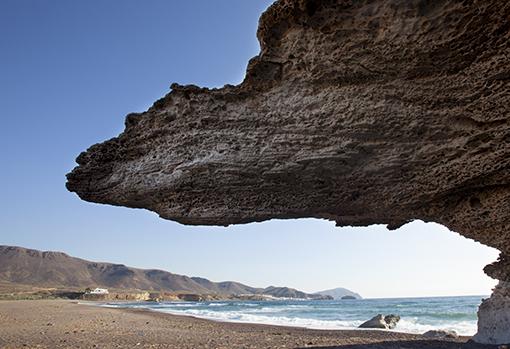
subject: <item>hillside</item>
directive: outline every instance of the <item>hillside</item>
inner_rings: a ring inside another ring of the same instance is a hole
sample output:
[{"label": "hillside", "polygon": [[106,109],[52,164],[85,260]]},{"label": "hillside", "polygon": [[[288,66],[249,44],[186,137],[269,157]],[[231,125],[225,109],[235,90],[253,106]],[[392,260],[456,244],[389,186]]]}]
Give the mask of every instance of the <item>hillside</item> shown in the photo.
[{"label": "hillside", "polygon": [[41,251],[19,247],[7,246],[0,246],[0,283],[15,285],[27,285],[37,287],[68,287],[73,288],[102,287],[120,289],[132,289],[174,292],[186,292],[200,294],[238,295],[243,294],[262,294],[276,297],[297,298],[320,298],[316,295],[309,294],[290,288],[282,287],[255,288],[239,283],[230,281],[222,282],[213,282],[204,278],[184,276],[161,270],[151,269],[147,270],[128,267],[122,264],[93,262],[73,257],[61,252]]},{"label": "hillside", "polygon": [[316,292],[317,295],[330,296],[334,298],[335,299],[341,299],[342,297],[349,296],[355,297],[357,299],[362,299],[361,295],[345,288],[338,287],[340,288],[338,288]]}]

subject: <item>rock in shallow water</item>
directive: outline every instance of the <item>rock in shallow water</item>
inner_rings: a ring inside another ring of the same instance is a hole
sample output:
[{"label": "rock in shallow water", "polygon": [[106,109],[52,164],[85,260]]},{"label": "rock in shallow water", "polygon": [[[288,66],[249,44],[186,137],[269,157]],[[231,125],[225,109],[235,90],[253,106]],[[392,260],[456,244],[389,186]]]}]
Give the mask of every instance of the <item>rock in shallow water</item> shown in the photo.
[{"label": "rock in shallow water", "polygon": [[397,324],[400,320],[400,316],[391,314],[386,316],[385,316],[384,320],[387,325],[388,325],[388,329],[394,329],[397,325]]},{"label": "rock in shallow water", "polygon": [[387,324],[384,320],[384,316],[382,314],[378,314],[378,315],[371,319],[360,325],[359,328],[369,328],[384,329],[388,329],[388,325]]},{"label": "rock in shallow water", "polygon": [[400,321],[400,316],[395,315],[391,314],[386,316],[379,314],[378,315],[364,323],[359,326],[359,328],[363,328],[386,329],[394,329],[399,321]]}]

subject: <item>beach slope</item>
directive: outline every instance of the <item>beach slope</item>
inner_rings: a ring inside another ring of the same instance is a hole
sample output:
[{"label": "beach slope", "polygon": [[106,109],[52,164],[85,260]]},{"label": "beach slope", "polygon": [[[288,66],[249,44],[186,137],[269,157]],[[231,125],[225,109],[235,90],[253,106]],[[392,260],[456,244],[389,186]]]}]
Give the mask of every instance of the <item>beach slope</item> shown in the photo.
[{"label": "beach slope", "polygon": [[469,339],[465,337],[454,341],[431,341],[416,335],[377,331],[327,331],[262,325],[222,323],[188,317],[171,315],[141,310],[103,308],[62,300],[40,300],[36,301],[0,301],[0,348],[166,348],[321,348],[370,349],[385,348],[443,348],[447,349],[462,348]]}]

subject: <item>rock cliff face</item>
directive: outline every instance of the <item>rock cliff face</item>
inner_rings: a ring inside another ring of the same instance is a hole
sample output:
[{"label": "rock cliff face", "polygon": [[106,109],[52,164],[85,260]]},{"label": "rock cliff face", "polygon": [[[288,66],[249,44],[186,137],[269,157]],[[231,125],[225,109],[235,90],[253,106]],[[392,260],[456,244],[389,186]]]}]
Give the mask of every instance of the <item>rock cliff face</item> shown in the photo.
[{"label": "rock cliff face", "polygon": [[483,302],[479,309],[478,314],[479,319],[478,326],[478,332],[474,339],[479,342],[493,344],[506,344],[510,343],[510,285],[504,282],[500,282],[498,286],[494,291],[492,296]]},{"label": "rock cliff face", "polygon": [[[172,85],[172,91],[144,113],[127,115],[124,132],[116,138],[93,146],[77,158],[78,166],[68,176],[67,187],[85,200],[152,210],[162,217],[183,223],[224,225],[278,218],[314,217],[335,220],[339,226],[384,223],[392,230],[414,219],[438,222],[463,235],[502,251],[501,261],[485,269],[489,275],[503,281],[510,281],[510,115],[510,2],[498,0],[279,0],[261,16],[258,33],[262,52],[249,62],[243,84],[216,89]],[[488,336],[483,325],[492,314],[481,311],[479,341],[496,343],[501,339]]]}]

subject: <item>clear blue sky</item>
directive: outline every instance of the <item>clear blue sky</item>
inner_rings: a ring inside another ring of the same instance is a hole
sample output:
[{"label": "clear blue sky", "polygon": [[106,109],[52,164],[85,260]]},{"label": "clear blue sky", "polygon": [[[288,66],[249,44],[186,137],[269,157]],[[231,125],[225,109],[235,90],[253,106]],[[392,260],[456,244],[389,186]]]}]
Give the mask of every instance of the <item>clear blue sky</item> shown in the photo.
[{"label": "clear blue sky", "polygon": [[57,0],[0,0],[0,108],[1,122],[0,153],[0,243],[49,250],[60,250],[85,259],[115,262],[146,268],[156,267],[179,273],[218,280],[236,280],[256,286],[284,285],[310,291],[341,286],[350,288],[368,297],[487,294],[495,283],[483,274],[482,267],[496,259],[498,252],[461,237],[438,225],[415,222],[391,233],[381,226],[362,228],[335,228],[331,222],[315,220],[274,221],[225,228],[205,227],[188,227],[162,220],[150,212],[87,203],[65,190],[65,174],[73,168],[75,156],[92,144],[115,136],[122,131],[124,116],[129,112],[145,110],[157,99],[167,93],[172,82],[191,83],[208,87],[239,83],[242,79],[248,59],[257,54],[259,47],[255,35],[259,14],[273,1],[267,0],[153,0],[79,1]]}]

